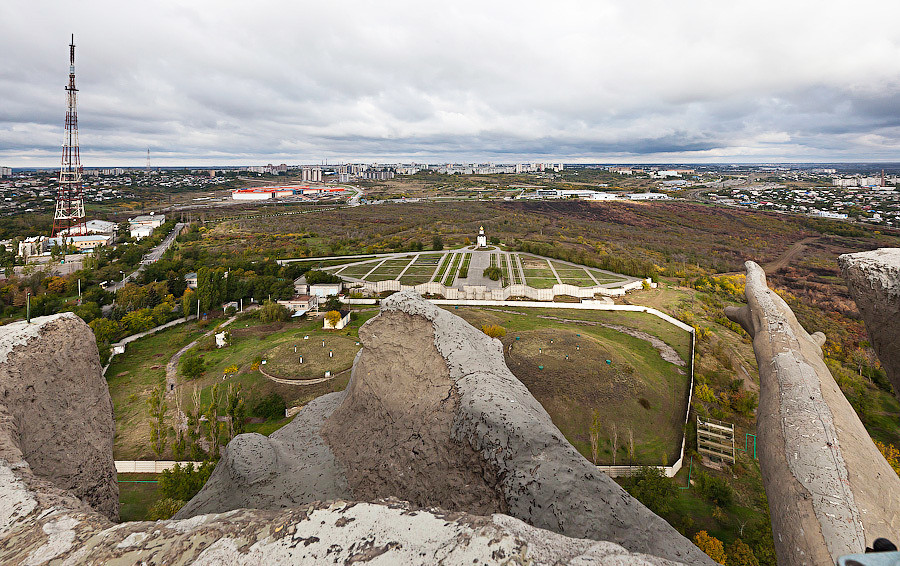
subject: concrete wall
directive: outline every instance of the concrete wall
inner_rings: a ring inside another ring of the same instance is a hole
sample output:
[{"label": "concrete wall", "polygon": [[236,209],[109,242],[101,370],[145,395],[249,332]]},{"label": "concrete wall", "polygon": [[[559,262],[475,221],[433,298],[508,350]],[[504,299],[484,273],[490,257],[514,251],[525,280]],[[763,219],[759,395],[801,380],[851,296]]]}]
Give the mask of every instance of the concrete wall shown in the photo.
[{"label": "concrete wall", "polygon": [[[596,295],[611,296],[623,296],[627,291],[641,288],[644,280],[637,280],[617,288],[607,288],[602,286],[582,287],[566,284],[557,284],[548,289],[538,289],[522,284],[515,284],[499,289],[489,289],[484,286],[465,286],[461,289],[446,286],[438,282],[427,282],[415,286],[401,285],[397,279],[377,282],[357,282],[345,284],[348,289],[364,289],[377,294],[391,291],[414,290],[420,294],[441,295],[449,300],[482,300],[505,301],[512,297],[521,297],[536,301],[553,301],[556,296],[570,296],[586,299],[592,298]],[[654,286],[648,278],[647,282]]]}]

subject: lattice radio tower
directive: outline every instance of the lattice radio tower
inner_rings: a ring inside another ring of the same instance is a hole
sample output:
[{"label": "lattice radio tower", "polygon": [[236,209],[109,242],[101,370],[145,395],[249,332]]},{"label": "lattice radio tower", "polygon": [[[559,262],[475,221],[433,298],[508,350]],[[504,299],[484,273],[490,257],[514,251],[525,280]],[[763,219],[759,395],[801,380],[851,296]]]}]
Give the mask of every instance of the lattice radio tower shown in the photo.
[{"label": "lattice radio tower", "polygon": [[[65,126],[65,131],[59,180],[59,186],[57,194],[52,236],[56,236],[62,231],[76,227],[79,232],[83,225],[85,216],[83,194],[82,169],[79,150],[77,120],[75,76],[75,55],[74,34],[70,46],[70,58],[69,81],[66,88],[68,103]],[[75,230],[68,230],[70,235]]]}]

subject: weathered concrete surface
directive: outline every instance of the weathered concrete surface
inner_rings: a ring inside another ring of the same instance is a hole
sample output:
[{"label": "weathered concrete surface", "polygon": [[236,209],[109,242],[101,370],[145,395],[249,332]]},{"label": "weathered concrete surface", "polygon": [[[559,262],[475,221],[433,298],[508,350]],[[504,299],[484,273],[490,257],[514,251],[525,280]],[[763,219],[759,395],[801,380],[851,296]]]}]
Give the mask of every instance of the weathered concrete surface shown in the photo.
[{"label": "weathered concrete surface", "polygon": [[344,393],[333,393],[315,399],[303,408],[292,422],[267,437],[257,434],[244,434],[237,437],[226,447],[225,452],[203,490],[180,510],[175,518],[186,518],[203,513],[217,512],[247,507],[273,510],[295,507],[315,501],[353,498],[342,470],[337,464],[330,448],[326,446],[318,432],[325,418],[333,412],[343,398]]},{"label": "weathered concrete surface", "polygon": [[747,261],[746,307],[725,309],[727,316],[744,327],[751,335],[760,375],[760,400],[757,412],[757,428],[760,464],[769,505],[778,564],[832,564],[841,555],[861,552],[878,537],[895,535],[900,527],[900,480],[880,454],[854,411],[838,387],[823,361],[821,347],[826,337],[820,333],[810,335],[802,328],[786,303],[767,286],[764,272],[756,263]]},{"label": "weathered concrete surface", "polygon": [[355,363],[344,401],[327,420],[321,432],[345,470],[355,499],[368,500],[396,496],[422,507],[437,506],[452,511],[464,511],[482,515],[506,511],[506,501],[499,486],[495,471],[469,443],[453,436],[452,431],[460,403],[460,396],[452,381],[446,362],[435,347],[435,330],[431,321],[396,310],[386,310],[360,329],[361,354]]},{"label": "weathered concrete surface", "polygon": [[[273,438],[279,442],[296,435],[312,439],[323,437],[331,451],[312,456],[308,447],[319,442],[294,444],[296,451],[278,456],[330,467],[336,462],[354,500],[393,496],[423,507],[435,505],[447,509],[483,513],[504,512],[537,527],[573,537],[612,541],[630,550],[694,564],[712,564],[711,560],[661,518],[657,517],[582,457],[554,426],[548,414],[506,367],[500,344],[455,315],[438,308],[408,291],[383,300],[382,312],[359,329],[362,348],[354,364],[351,380],[338,408],[318,413]],[[239,475],[270,479],[281,470],[254,455],[262,444],[254,442],[249,456],[237,456],[244,439],[228,446],[228,456],[217,468],[214,478],[178,517],[230,510],[237,490],[245,491],[239,497],[264,502],[268,508],[278,508],[277,488],[295,500],[316,497],[302,476],[281,479],[276,490],[265,480],[258,483],[232,481],[235,460],[259,463]]]},{"label": "weathered concrete surface", "polygon": [[112,452],[114,433],[113,408],[106,382],[101,373],[101,367],[93,333],[81,319],[70,313],[33,319],[31,324],[19,322],[0,327],[0,419],[14,437],[18,451],[16,459],[8,460],[12,465],[26,461],[35,475],[71,492],[95,509],[115,521],[119,516],[118,486]]},{"label": "weathered concrete surface", "polygon": [[837,259],[851,295],[858,307],[866,326],[872,345],[878,356],[894,389],[895,394],[900,398],[900,248],[883,248],[872,251],[842,255]]},{"label": "weathered concrete surface", "polygon": [[[115,524],[58,484],[78,477],[46,469],[40,476],[31,460],[45,468],[49,461],[39,453],[30,452],[32,423],[19,411],[21,391],[42,392],[43,399],[24,398],[61,418],[45,419],[40,449],[52,455],[62,451],[81,449],[69,459],[87,467],[92,459],[112,461],[111,440],[90,445],[95,436],[92,425],[104,431],[112,421],[112,412],[93,414],[70,412],[84,407],[82,396],[65,383],[73,375],[86,375],[87,383],[80,383],[85,395],[97,393],[90,376],[99,376],[99,361],[96,348],[85,347],[84,323],[68,315],[37,319],[34,325],[0,326],[0,376],[5,395],[0,410],[0,564],[42,565],[125,564],[270,565],[339,563],[406,564],[439,563],[449,565],[494,564],[612,565],[633,564],[669,565],[674,563],[658,558],[631,553],[612,543],[570,538],[536,528],[505,515],[487,517],[436,510],[413,510],[409,504],[395,500],[370,503],[331,502],[310,504],[283,511],[237,510],[219,515],[201,515],[183,520]],[[278,467],[280,444],[268,445],[251,435],[242,440],[229,456],[229,468],[245,486],[257,486],[267,478],[258,472]],[[334,409],[337,398],[331,397],[309,407],[308,418],[317,422]],[[48,383],[67,395],[49,395]],[[267,464],[258,467],[248,455]],[[109,402],[106,389],[98,397]],[[31,358],[46,360],[41,365]]]}]

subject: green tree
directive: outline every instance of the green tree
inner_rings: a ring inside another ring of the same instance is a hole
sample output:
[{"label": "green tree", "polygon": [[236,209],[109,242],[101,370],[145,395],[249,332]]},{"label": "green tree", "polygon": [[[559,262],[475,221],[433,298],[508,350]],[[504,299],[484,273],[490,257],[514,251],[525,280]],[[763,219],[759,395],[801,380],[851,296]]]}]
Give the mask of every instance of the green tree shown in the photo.
[{"label": "green tree", "polygon": [[671,504],[677,495],[677,489],[671,478],[666,477],[659,468],[642,466],[637,473],[623,482],[623,487],[650,510],[659,515],[671,512]]},{"label": "green tree", "polygon": [[182,303],[182,311],[184,316],[186,317],[193,314],[197,314],[197,306],[196,304],[197,300],[196,293],[191,290],[192,289],[187,289],[181,299]]},{"label": "green tree", "polygon": [[499,267],[495,266],[491,266],[484,269],[483,274],[486,277],[494,281],[500,280],[502,276],[502,271]]},{"label": "green tree", "polygon": [[253,408],[253,415],[267,419],[280,419],[284,418],[286,409],[286,404],[283,398],[276,393],[271,393],[259,401]]},{"label": "green tree", "polygon": [[241,395],[241,384],[234,385],[230,383],[226,393],[225,408],[226,416],[228,417],[229,431],[229,438],[232,439],[237,435],[243,433],[245,429],[244,422],[246,415],[246,407],[243,399]]},{"label": "green tree", "polygon": [[191,462],[184,465],[177,464],[169,470],[165,470],[159,475],[158,484],[159,493],[164,497],[175,500],[186,501],[190,500],[200,491],[207,481],[215,467],[212,462],[203,462],[196,469]]},{"label": "green tree", "polygon": [[198,274],[197,293],[199,294],[201,312],[208,312],[220,306],[225,300],[227,292],[226,281],[224,275],[224,268],[211,269],[205,267],[198,269]]},{"label": "green tree", "polygon": [[439,251],[444,249],[444,245],[443,238],[439,235],[435,235],[432,239],[432,250]]},{"label": "green tree", "polygon": [[166,386],[165,377],[161,377],[157,385],[152,391],[148,400],[148,404],[150,409],[151,425],[150,440],[152,449],[156,455],[157,459],[160,459],[165,449],[167,438],[167,433],[164,420],[167,409],[167,405],[165,402],[165,388]]},{"label": "green tree", "polygon": [[169,321],[169,320],[172,315],[173,307],[172,303],[164,302],[152,308],[152,316],[155,325],[162,325]]},{"label": "green tree", "polygon": [[96,341],[99,343],[112,343],[118,336],[120,332],[119,324],[115,321],[104,318],[96,318],[90,322],[89,325],[95,335]]},{"label": "green tree", "polygon": [[290,317],[290,313],[286,307],[275,302],[271,301],[267,301],[260,310],[259,317],[262,322],[270,322],[287,321]]},{"label": "green tree", "polygon": [[153,315],[151,310],[147,308],[137,310],[126,313],[121,320],[121,324],[125,326],[129,333],[136,333],[151,329],[155,326]]},{"label": "green tree", "polygon": [[205,365],[204,360],[193,351],[189,351],[182,356],[180,363],[180,369],[183,376],[187,379],[191,380],[196,379],[202,376],[205,370]]}]

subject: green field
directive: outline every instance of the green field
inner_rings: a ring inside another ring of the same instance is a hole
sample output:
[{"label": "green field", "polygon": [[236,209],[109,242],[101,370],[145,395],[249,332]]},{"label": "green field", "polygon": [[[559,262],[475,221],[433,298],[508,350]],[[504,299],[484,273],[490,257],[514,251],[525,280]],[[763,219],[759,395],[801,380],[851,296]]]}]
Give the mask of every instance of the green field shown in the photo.
[{"label": "green field", "polygon": [[[255,362],[271,355],[273,367],[289,366],[294,357],[293,344],[318,344],[318,350],[310,346],[302,346],[308,353],[310,363],[304,371],[297,371],[283,377],[311,377],[326,370],[339,371],[350,367],[356,352],[357,331],[360,325],[376,314],[377,310],[370,309],[354,314],[351,324],[341,331],[322,330],[322,319],[302,320],[293,319],[285,323],[260,324],[257,320],[238,321],[229,327],[233,338],[231,346],[219,349],[210,345],[212,337],[203,338],[191,349],[203,357],[206,367],[203,376],[190,382],[179,376],[178,393],[183,411],[188,411],[192,405],[192,392],[196,386],[203,404],[210,402],[212,385],[240,384],[245,402],[249,410],[261,398],[271,393],[279,394],[289,406],[301,405],[325,393],[343,390],[349,378],[349,372],[323,383],[299,386],[275,383],[250,366]],[[165,375],[165,365],[178,350],[203,334],[193,322],[174,327],[130,344],[125,354],[116,357],[107,374],[115,411],[116,429],[114,455],[117,460],[156,459],[149,445],[149,416],[147,398],[158,380]],[[271,422],[248,425],[248,431],[269,433],[288,422],[282,418]],[[175,399],[167,398],[169,426],[174,424]],[[239,368],[224,380],[225,369],[232,366]],[[162,459],[171,459],[171,441]],[[333,349],[335,357],[324,361],[328,349]],[[326,341],[326,351],[320,350],[323,337]]]},{"label": "green field", "polygon": [[[605,429],[599,464],[613,464],[611,430],[615,424],[619,437],[616,464],[655,465],[674,462],[680,451],[689,377],[673,364],[666,362],[649,342],[596,324],[601,321],[642,330],[657,336],[677,350],[685,359],[689,359],[690,334],[646,313],[517,308],[516,310],[462,307],[453,311],[477,327],[483,324],[498,324],[507,328],[507,334],[502,340],[508,366],[549,413],[553,421],[571,443],[586,457],[591,459],[589,429],[592,411],[597,410],[602,416]],[[629,453],[629,434],[634,438],[634,458]],[[584,322],[562,322],[554,319],[576,320],[580,317]]]},{"label": "green field", "polygon": [[120,522],[135,521],[141,521],[146,519],[148,509],[160,498],[156,481],[157,474],[118,474],[119,488]]},{"label": "green field", "polygon": [[[312,335],[301,332],[294,333],[266,352],[265,356],[266,364],[260,368],[268,374],[278,378],[304,380],[322,378],[327,370],[333,375],[350,368],[354,357],[360,348],[354,338],[342,336],[336,331],[331,335],[323,335],[319,333]],[[304,362],[298,362],[301,356]],[[310,339],[303,339],[308,335]]]}]

